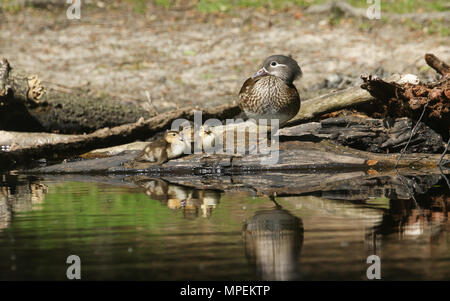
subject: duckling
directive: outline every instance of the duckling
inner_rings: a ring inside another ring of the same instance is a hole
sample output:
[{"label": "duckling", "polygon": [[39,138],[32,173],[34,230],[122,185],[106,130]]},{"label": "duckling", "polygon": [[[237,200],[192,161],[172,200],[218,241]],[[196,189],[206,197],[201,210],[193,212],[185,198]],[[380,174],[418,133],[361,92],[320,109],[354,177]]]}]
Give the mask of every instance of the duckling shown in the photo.
[{"label": "duckling", "polygon": [[161,164],[171,159],[179,157],[184,153],[186,146],[184,139],[182,134],[176,131],[166,131],[164,138],[150,143],[146,146],[140,154],[136,157],[135,161],[142,162],[150,162],[156,164]]},{"label": "duckling", "polygon": [[215,147],[215,143],[216,135],[215,133],[211,131],[210,127],[206,124],[202,126],[201,126],[199,131],[199,135],[201,140],[201,145],[203,150],[206,151],[210,150]]}]

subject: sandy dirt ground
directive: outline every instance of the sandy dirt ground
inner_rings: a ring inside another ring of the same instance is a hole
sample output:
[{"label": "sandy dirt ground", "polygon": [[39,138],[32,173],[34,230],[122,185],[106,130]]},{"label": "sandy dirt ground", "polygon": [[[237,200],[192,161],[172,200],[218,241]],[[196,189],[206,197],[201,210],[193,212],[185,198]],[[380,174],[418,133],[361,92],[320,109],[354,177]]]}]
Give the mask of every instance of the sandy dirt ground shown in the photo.
[{"label": "sandy dirt ground", "polygon": [[342,19],[339,25],[331,25],[326,15],[308,15],[298,10],[274,13],[260,10],[244,10],[228,14],[201,14],[195,11],[169,11],[155,7],[149,8],[145,14],[134,13],[131,8],[125,6],[117,9],[82,8],[81,20],[68,20],[64,9],[54,10],[26,9],[13,14],[3,12],[0,23],[0,56],[8,58],[14,68],[39,75],[43,80],[71,87],[80,87],[95,95],[111,95],[115,98],[145,100],[147,90],[155,106],[161,112],[188,105],[211,106],[236,101],[239,90],[243,82],[258,69],[265,57],[272,54],[291,54],[299,63],[305,76],[295,83],[304,99],[323,91],[358,84],[359,74],[376,72],[381,75],[398,72],[420,74],[424,81],[435,75],[433,71],[426,68],[423,58],[425,53],[432,52],[448,62],[450,58],[450,45],[448,37],[426,34],[422,31],[412,31],[405,26],[368,19],[369,29],[354,19]]}]

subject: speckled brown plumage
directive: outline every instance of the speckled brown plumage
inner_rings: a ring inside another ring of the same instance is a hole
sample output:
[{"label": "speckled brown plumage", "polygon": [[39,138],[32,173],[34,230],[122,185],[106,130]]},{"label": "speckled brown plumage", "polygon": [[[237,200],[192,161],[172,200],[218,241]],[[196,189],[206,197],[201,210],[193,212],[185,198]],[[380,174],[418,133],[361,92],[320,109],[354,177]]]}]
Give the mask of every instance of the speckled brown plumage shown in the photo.
[{"label": "speckled brown plumage", "polygon": [[167,131],[162,139],[157,140],[150,143],[139,153],[135,159],[135,161],[140,162],[147,162],[155,164],[161,164],[171,159],[176,158],[182,155],[186,147],[186,143],[184,141],[182,137],[179,132],[173,131]]},{"label": "speckled brown plumage", "polygon": [[[294,59],[280,55],[268,57],[265,61],[261,70],[251,78],[247,79],[244,83],[239,93],[239,106],[245,112],[248,117],[256,120],[263,119],[279,119],[280,125],[282,125],[295,116],[298,112],[300,108],[300,97],[296,88],[292,83],[295,78],[301,75],[301,71]],[[273,67],[274,62],[277,64]]]}]

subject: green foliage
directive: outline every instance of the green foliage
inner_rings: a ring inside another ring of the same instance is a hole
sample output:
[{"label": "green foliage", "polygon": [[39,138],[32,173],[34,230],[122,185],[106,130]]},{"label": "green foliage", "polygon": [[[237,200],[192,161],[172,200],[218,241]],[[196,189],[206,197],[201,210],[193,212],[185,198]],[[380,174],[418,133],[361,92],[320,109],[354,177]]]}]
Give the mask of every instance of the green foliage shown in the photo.
[{"label": "green foliage", "polygon": [[[232,1],[226,0],[197,0],[197,9],[202,12],[210,13],[215,12],[227,12],[241,8],[257,8],[261,7],[278,10],[293,7],[305,8],[312,5],[324,3],[331,0],[236,0]],[[381,9],[383,12],[400,13],[408,13],[424,11],[443,11],[447,9],[443,1],[415,0],[381,0]],[[364,0],[347,0],[348,3],[356,7],[365,8],[369,7],[371,4]],[[171,4],[169,0],[156,0],[155,3],[169,8]]]},{"label": "green foliage", "polygon": [[[145,0],[127,0],[127,1],[132,3],[134,12],[142,14],[145,13],[145,12],[147,8],[147,1]],[[158,2],[162,2],[160,1],[156,1],[157,3],[158,4],[162,5],[162,3],[158,3]]]}]

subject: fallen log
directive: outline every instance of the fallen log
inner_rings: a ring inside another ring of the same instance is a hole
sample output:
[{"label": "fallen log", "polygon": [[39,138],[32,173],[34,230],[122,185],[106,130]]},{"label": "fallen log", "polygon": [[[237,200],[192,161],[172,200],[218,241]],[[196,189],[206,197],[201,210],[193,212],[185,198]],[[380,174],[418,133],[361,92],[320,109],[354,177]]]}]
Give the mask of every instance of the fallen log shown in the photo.
[{"label": "fallen log", "polygon": [[[105,128],[90,134],[67,137],[62,136],[42,137],[38,133],[34,138],[26,137],[32,141],[20,146],[13,139],[20,139],[19,134],[14,132],[15,138],[11,138],[7,141],[0,141],[0,145],[9,145],[13,142],[8,152],[0,152],[0,161],[3,169],[10,168],[16,163],[25,162],[40,158],[55,159],[68,158],[75,155],[79,155],[91,150],[132,142],[139,139],[145,139],[162,130],[169,128],[172,121],[179,118],[192,120],[194,109],[190,108],[161,114],[145,121],[141,119],[137,122],[112,128]],[[396,76],[391,78],[392,82],[387,82],[369,77],[364,77],[365,82],[362,86],[365,90],[356,87],[341,91],[331,93],[320,97],[305,101],[299,113],[287,126],[303,122],[308,120],[317,119],[326,113],[345,108],[352,108],[365,103],[373,102],[375,97],[377,102],[392,98],[392,94],[397,97],[399,88],[403,86],[415,86],[415,77],[411,80],[411,76]],[[211,118],[225,119],[235,117],[240,111],[236,105],[231,104],[203,111],[204,120]],[[384,147],[395,149],[404,139],[395,136],[392,140],[386,139]],[[434,135],[430,135],[431,139],[430,143],[436,141],[436,145],[425,144],[425,148],[419,150],[423,152],[428,146],[433,152],[441,148],[441,143]],[[27,98],[39,98],[40,88],[30,89],[27,94],[33,94]],[[441,121],[449,122],[450,118],[443,118],[448,116],[448,108],[444,107],[443,115],[439,116]],[[437,97],[448,103],[446,96],[447,90],[443,89],[441,94]],[[432,64],[444,68],[446,64]],[[441,81],[440,85],[448,82]],[[394,131],[395,135],[399,134]]]},{"label": "fallen log", "polygon": [[[294,139],[318,141],[326,139],[331,140],[341,145],[350,147],[361,150],[378,153],[393,153],[401,151],[408,142],[410,138],[412,130],[415,125],[409,118],[385,119],[377,119],[353,115],[328,118],[317,122],[313,122],[281,129],[279,133],[281,137],[288,137]],[[420,122],[413,134],[407,152],[410,153],[441,153],[444,147],[444,142],[441,136],[422,122]]]},{"label": "fallen log", "polygon": [[[143,173],[160,176],[167,175],[225,175],[241,173],[268,171],[331,170],[373,170],[390,169],[394,168],[399,154],[378,154],[361,151],[333,144],[325,141],[318,143],[294,141],[280,142],[280,148],[278,153],[240,155],[218,155],[196,154],[169,161],[161,165],[154,165],[148,163],[131,164],[139,150],[128,151],[113,157],[62,163],[23,171],[23,173],[42,174],[129,174]],[[441,155],[430,154],[405,154],[397,166],[401,168],[435,168]],[[278,160],[274,161],[272,156],[278,156]]]},{"label": "fallen log", "polygon": [[[4,131],[0,138],[0,146],[16,146],[9,149],[10,153],[0,152],[0,169],[9,169],[17,163],[25,163],[37,158],[68,158],[74,155],[79,155],[97,148],[103,148],[131,142],[137,139],[147,139],[159,131],[169,128],[172,121],[178,118],[193,119],[194,108],[188,108],[161,114],[142,123],[141,121],[112,128],[105,128],[86,135],[75,135],[68,137],[61,135],[51,135],[39,133],[31,134],[13,132],[8,134]],[[305,101],[298,116],[291,121],[289,125],[304,122],[327,112],[373,100],[372,96],[366,91],[355,87],[346,90],[328,94],[320,97]],[[222,120],[236,117],[241,111],[235,103],[214,108],[203,110],[203,120],[210,118],[216,118]]]},{"label": "fallen log", "polygon": [[127,102],[110,99],[110,97],[94,97],[80,89],[70,88],[47,82],[43,83],[37,76],[17,72],[11,68],[7,60],[3,58],[0,62],[0,129],[11,131],[42,132],[52,132],[70,134],[78,134],[89,133],[102,128],[115,126],[135,122],[141,117],[148,118],[154,115],[134,101]]},{"label": "fallen log", "polygon": [[[321,96],[306,100],[301,102],[301,108],[297,115],[286,124],[286,127],[318,119],[320,117],[324,114],[344,109],[354,108],[361,105],[374,101],[376,96],[372,95],[367,91],[358,87],[351,87],[346,89],[332,92]],[[387,80],[395,83],[408,81],[408,75],[403,75],[395,74]]]},{"label": "fallen log", "polygon": [[[193,119],[195,108],[192,107],[164,113],[146,120],[142,118],[135,123],[127,124],[111,128],[104,128],[89,134],[83,135],[74,135],[67,137],[67,135],[56,135],[41,133],[8,133],[4,132],[0,134],[0,145],[8,145],[12,142],[16,144],[9,147],[8,151],[0,151],[0,169],[6,170],[17,164],[23,164],[28,163],[35,159],[45,158],[48,159],[60,159],[69,158],[72,156],[79,155],[98,148],[103,148],[128,143],[138,140],[144,140],[159,132],[171,127],[171,123],[177,119],[185,119],[189,120]],[[219,107],[204,110],[202,115],[204,119],[212,118],[216,118],[220,120],[233,117],[239,113],[239,109],[233,105],[224,105]],[[25,146],[17,144],[20,140]]]}]

